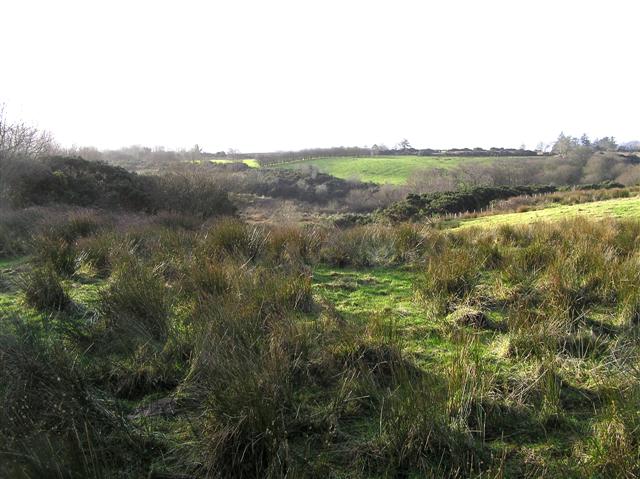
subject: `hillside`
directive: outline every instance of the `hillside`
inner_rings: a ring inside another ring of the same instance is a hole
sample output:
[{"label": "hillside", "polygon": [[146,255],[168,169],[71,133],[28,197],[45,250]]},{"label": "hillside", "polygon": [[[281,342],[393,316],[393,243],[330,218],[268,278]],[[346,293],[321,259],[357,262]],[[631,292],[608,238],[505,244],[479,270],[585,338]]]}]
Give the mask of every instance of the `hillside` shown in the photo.
[{"label": "hillside", "polygon": [[276,168],[297,169],[312,166],[323,172],[344,179],[354,179],[381,184],[406,184],[412,174],[422,169],[449,169],[465,164],[473,163],[488,164],[498,159],[503,160],[523,161],[532,157],[450,157],[428,156],[378,156],[374,157],[327,157],[296,161],[275,165]]},{"label": "hillside", "polygon": [[640,197],[636,196],[628,198],[622,198],[571,205],[551,205],[539,210],[491,215],[459,221],[447,221],[449,225],[460,228],[465,228],[477,226],[493,226],[505,224],[528,224],[539,221],[553,221],[564,220],[578,216],[587,216],[593,218],[640,218]]}]

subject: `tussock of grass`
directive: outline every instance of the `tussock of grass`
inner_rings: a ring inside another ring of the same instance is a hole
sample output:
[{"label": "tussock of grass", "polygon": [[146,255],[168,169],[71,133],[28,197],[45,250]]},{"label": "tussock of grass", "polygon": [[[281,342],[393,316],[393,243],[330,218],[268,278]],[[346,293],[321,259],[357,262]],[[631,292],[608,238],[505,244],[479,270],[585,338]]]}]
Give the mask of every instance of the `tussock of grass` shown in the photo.
[{"label": "tussock of grass", "polygon": [[61,279],[55,271],[48,267],[33,270],[23,274],[18,281],[23,292],[26,304],[41,311],[60,311],[70,306],[71,300]]},{"label": "tussock of grass", "polygon": [[158,268],[153,268],[143,264],[135,258],[129,258],[123,260],[114,271],[109,285],[102,293],[100,300],[100,309],[107,322],[107,327],[123,338],[130,336],[138,336],[163,343],[168,337],[170,327],[169,318],[171,310],[171,298]]},{"label": "tussock of grass", "polygon": [[[151,470],[205,477],[534,477],[545,474],[549,477],[633,477],[637,475],[638,335],[639,223],[575,219],[557,224],[510,225],[480,230],[439,231],[415,225],[369,225],[343,229],[254,226],[229,218],[205,224],[169,216],[124,226],[80,216],[55,233],[44,230],[19,292],[2,293],[2,304],[18,304],[22,294],[29,305],[17,319],[0,321],[0,402],[0,452],[10,459],[0,465],[0,476],[26,470],[34,478],[60,470],[70,477],[146,476]],[[176,405],[158,416],[132,413],[159,400]],[[68,309],[70,286],[78,306]]]}]

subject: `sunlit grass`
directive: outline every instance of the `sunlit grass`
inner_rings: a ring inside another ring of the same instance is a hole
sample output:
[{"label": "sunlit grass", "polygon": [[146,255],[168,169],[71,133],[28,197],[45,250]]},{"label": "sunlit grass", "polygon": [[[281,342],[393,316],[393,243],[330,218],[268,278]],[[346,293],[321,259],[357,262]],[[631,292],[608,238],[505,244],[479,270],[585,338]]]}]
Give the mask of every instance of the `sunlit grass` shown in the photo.
[{"label": "sunlit grass", "polygon": [[[375,157],[330,157],[296,161],[274,166],[280,168],[295,169],[313,166],[321,172],[330,174],[339,178],[348,179],[354,179],[381,184],[406,184],[413,173],[422,169],[450,169],[464,163],[491,163],[496,158],[486,157],[445,157],[423,156],[377,156]],[[519,161],[527,159],[523,157],[507,157],[499,159]]]},{"label": "sunlit grass", "polygon": [[572,205],[551,205],[542,209],[519,213],[509,213],[483,216],[476,218],[459,221],[450,221],[445,224],[460,228],[479,226],[485,227],[506,224],[528,224],[540,221],[555,221],[580,216],[587,216],[595,219],[604,218],[640,218],[640,196],[630,198],[623,198]]},{"label": "sunlit grass", "polygon": [[212,160],[208,160],[212,163],[219,164],[242,163],[252,168],[257,168],[260,166],[256,159],[251,159],[235,160],[227,159],[210,159]]}]

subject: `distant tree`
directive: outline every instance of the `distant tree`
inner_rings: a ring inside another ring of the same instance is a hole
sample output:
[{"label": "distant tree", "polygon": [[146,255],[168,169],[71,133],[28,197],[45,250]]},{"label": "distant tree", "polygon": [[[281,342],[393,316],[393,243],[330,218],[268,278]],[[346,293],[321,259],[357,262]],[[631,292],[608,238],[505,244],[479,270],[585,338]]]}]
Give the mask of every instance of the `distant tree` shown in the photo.
[{"label": "distant tree", "polygon": [[572,150],[578,146],[578,141],[575,137],[568,136],[561,132],[552,148],[552,153],[557,154],[564,157]]},{"label": "distant tree", "polygon": [[405,151],[403,150],[406,150],[413,148],[412,147],[408,139],[404,138],[404,139],[400,141],[397,145],[397,149]]},{"label": "distant tree", "polygon": [[544,142],[539,142],[536,146],[535,151],[539,153],[541,153],[545,152],[546,148],[547,148]]},{"label": "distant tree", "polygon": [[580,144],[583,146],[591,146],[591,141],[587,134],[585,133],[581,136],[580,140]]},{"label": "distant tree", "polygon": [[371,148],[371,155],[373,156],[377,156],[380,152],[380,147],[376,144],[374,144]]},{"label": "distant tree", "polygon": [[605,137],[598,139],[594,140],[593,145],[596,150],[605,151],[613,151],[617,150],[618,146],[616,142],[614,137]]},{"label": "distant tree", "polygon": [[191,161],[193,162],[197,162],[201,160],[202,158],[202,151],[198,144],[196,144],[189,152],[189,156]]},{"label": "distant tree", "polygon": [[23,122],[10,122],[7,117],[4,105],[0,105],[0,155],[5,158],[15,156],[20,156],[34,158],[54,153],[59,149],[50,133],[38,129]]}]

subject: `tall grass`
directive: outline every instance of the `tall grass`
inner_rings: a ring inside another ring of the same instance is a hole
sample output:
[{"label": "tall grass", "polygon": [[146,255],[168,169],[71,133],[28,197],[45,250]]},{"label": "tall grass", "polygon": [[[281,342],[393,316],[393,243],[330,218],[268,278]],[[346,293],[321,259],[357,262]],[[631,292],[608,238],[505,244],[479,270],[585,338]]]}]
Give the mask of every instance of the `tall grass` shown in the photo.
[{"label": "tall grass", "polygon": [[66,289],[56,271],[49,267],[35,269],[23,274],[19,279],[18,283],[24,293],[24,297],[26,304],[41,311],[60,311],[68,308],[71,304],[71,300]]},{"label": "tall grass", "polygon": [[106,320],[108,329],[113,331],[119,337],[126,339],[130,337],[137,337],[162,343],[167,339],[171,325],[170,321],[171,307],[171,295],[157,266],[153,267],[144,264],[136,258],[125,258],[116,267],[110,279],[109,285],[102,293],[100,299],[100,310]]},{"label": "tall grass", "polygon": [[[97,477],[185,474],[201,477],[534,477],[538,476],[633,477],[638,474],[638,324],[640,320],[638,222],[576,221],[448,232],[415,225],[365,225],[342,230],[321,227],[255,226],[230,217],[207,223],[168,216],[129,223],[79,215],[56,228],[43,228],[33,242],[33,260],[21,283],[24,300],[44,315],[28,310],[29,318],[0,322],[0,452],[11,452],[11,466],[0,465],[0,475],[25,470],[33,477]],[[318,262],[342,268],[401,267],[415,279],[417,316],[391,317],[392,307],[353,317],[338,310],[312,286],[313,268]],[[79,291],[72,309],[66,288],[82,284],[92,289]],[[173,404],[170,412],[152,413],[157,402]],[[16,457],[21,448],[34,451]]]}]

